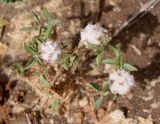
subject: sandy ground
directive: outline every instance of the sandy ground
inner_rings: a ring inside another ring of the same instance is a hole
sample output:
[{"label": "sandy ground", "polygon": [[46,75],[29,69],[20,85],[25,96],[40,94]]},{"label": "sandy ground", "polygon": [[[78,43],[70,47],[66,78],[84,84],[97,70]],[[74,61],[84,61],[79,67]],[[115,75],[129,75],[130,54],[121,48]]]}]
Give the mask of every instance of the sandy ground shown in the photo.
[{"label": "sandy ground", "polygon": [[[123,32],[116,38],[115,38],[113,43],[121,42],[123,47],[122,47],[124,59],[125,61],[134,65],[140,70],[134,74],[136,82],[136,87],[134,87],[130,96],[119,99],[110,103],[106,98],[101,108],[98,112],[98,121],[95,113],[93,104],[98,95],[89,95],[90,91],[83,85],[79,81],[74,79],[67,86],[64,81],[62,84],[65,88],[60,87],[57,92],[63,92],[62,94],[67,96],[66,100],[59,113],[51,113],[50,109],[45,106],[42,107],[46,99],[44,93],[47,91],[42,91],[42,93],[38,93],[34,90],[38,87],[36,79],[31,81],[27,78],[18,77],[16,73],[11,66],[15,61],[23,61],[27,59],[27,55],[24,51],[23,46],[24,42],[29,42],[36,32],[28,33],[20,31],[24,26],[32,24],[34,19],[30,12],[35,11],[40,13],[43,7],[47,7],[52,16],[61,20],[61,24],[57,27],[58,39],[62,42],[69,41],[76,44],[79,39],[79,31],[88,23],[100,23],[100,24],[113,32],[118,29],[123,22],[128,18],[146,2],[146,0],[140,0],[131,1],[125,0],[121,1],[109,0],[89,0],[91,1],[83,0],[37,0],[33,1],[30,1],[26,4],[23,3],[19,4],[18,3],[6,5],[7,4],[0,4],[0,18],[5,18],[9,20],[10,24],[4,28],[3,36],[0,41],[0,54],[1,58],[0,79],[0,98],[1,102],[0,111],[1,115],[0,119],[0,123],[9,124],[31,124],[29,123],[38,124],[133,124],[160,124],[160,95],[159,91],[160,87],[160,41],[159,43],[160,35],[160,5],[158,5],[149,13],[141,19],[134,25],[127,30]],[[99,74],[99,70],[95,66],[92,73]],[[106,57],[112,57],[111,51],[106,51]],[[66,88],[70,88],[71,85],[73,87],[69,90],[63,90]],[[54,95],[53,100],[58,96]],[[80,90],[75,87],[80,86]],[[70,76],[69,79],[74,77]]]}]

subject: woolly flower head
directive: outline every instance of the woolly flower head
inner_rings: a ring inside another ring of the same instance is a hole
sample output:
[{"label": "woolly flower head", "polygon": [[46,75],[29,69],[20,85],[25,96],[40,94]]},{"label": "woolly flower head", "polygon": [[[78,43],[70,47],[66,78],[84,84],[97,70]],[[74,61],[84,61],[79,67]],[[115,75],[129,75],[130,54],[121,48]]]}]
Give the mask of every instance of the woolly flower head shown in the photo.
[{"label": "woolly flower head", "polygon": [[130,89],[133,85],[134,87],[134,77],[127,72],[128,71],[123,70],[120,70],[116,71],[110,74],[109,77],[109,81],[111,86],[110,87],[111,92],[114,93],[122,95],[124,95],[128,92],[129,92]]},{"label": "woolly flower head", "polygon": [[102,37],[106,34],[104,33],[107,33],[107,30],[103,28],[98,25],[88,24],[81,32],[81,42],[85,44],[86,46],[88,42],[89,43],[97,45],[100,45],[101,44],[100,39]]},{"label": "woolly flower head", "polygon": [[40,49],[41,55],[41,57],[43,60],[44,61],[47,63],[52,64],[54,64],[58,58],[58,57],[61,53],[61,51],[57,43],[52,41],[45,41],[47,42],[43,43]]}]

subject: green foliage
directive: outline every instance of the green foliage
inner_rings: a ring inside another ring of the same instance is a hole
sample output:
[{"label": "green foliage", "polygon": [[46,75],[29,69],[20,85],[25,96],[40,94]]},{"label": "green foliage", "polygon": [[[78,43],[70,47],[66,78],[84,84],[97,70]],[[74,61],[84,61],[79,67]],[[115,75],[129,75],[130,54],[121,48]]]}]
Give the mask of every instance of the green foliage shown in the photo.
[{"label": "green foliage", "polygon": [[50,16],[48,11],[47,8],[44,8],[43,11],[43,15],[48,22],[50,22],[52,20],[51,16]]},{"label": "green foliage", "polygon": [[55,112],[59,109],[61,101],[60,99],[56,99],[52,104],[51,106],[51,110],[54,112]]},{"label": "green foliage", "polygon": [[23,65],[18,62],[17,62],[13,64],[13,66],[19,74],[24,74],[24,69]]},{"label": "green foliage", "polygon": [[115,64],[115,61],[112,59],[105,59],[103,62],[103,63],[108,64]]},{"label": "green foliage", "polygon": [[58,61],[57,63],[63,65],[63,67],[67,70],[71,69],[73,66],[73,69],[76,69],[78,67],[79,57],[77,54],[64,54]]},{"label": "green foliage", "polygon": [[100,86],[96,83],[90,83],[90,87],[94,90],[98,92],[100,92],[102,90]]},{"label": "green foliage", "polygon": [[40,75],[39,80],[40,81],[40,85],[44,88],[49,88],[50,86],[50,84],[44,76],[45,75]]},{"label": "green foliage", "polygon": [[90,86],[93,90],[97,91],[100,96],[99,97],[96,101],[95,105],[97,110],[98,109],[100,108],[103,101],[104,96],[107,96],[112,93],[109,92],[109,85],[108,81],[104,81],[102,86],[101,86],[96,83],[90,83]]},{"label": "green foliage", "polygon": [[[39,71],[36,75],[38,76],[40,84],[43,88],[51,88],[52,86],[46,77],[47,77],[48,71],[45,64],[41,59],[40,56],[40,51],[39,49],[43,43],[47,41],[48,39],[52,39],[54,37],[56,25],[57,25],[61,22],[57,19],[53,19],[50,15],[46,7],[45,9],[44,7],[42,17],[37,14],[38,13],[32,12],[32,13],[36,21],[32,26],[25,27],[21,29],[22,31],[29,32],[33,30],[38,30],[38,34],[35,36],[33,38],[30,42],[24,44],[24,48],[27,54],[31,57],[33,57],[27,63],[27,64],[23,66],[23,65],[19,63],[15,63],[14,66],[18,73],[23,74],[30,69],[36,64],[38,64],[40,68],[40,73]],[[123,69],[129,71],[137,71],[137,68],[127,63],[123,63],[122,58],[122,56],[120,48],[120,44],[116,45],[115,47],[109,44],[110,39],[111,40],[111,36],[106,40],[107,44],[97,45],[88,43],[89,48],[95,52],[96,54],[96,64],[100,66],[101,62],[102,62],[106,64],[110,64],[115,66],[119,69]],[[62,51],[61,57],[58,59],[57,64],[59,64],[57,67],[59,68],[59,66],[60,65],[63,66],[65,70],[70,70],[70,71],[74,70],[74,71],[79,67],[81,60],[80,56],[82,55],[83,56],[81,49],[76,50],[71,53],[72,49],[71,51],[65,51],[65,49],[66,49],[68,44],[67,45],[63,44],[64,45],[62,48],[64,51]],[[112,94],[109,89],[109,85],[108,81],[104,81],[102,85],[102,86],[96,83],[90,83],[90,87],[98,93],[99,97],[96,101],[95,104],[97,110],[101,107],[103,100],[104,97],[107,96],[114,100],[115,96],[115,95]],[[108,47],[114,52],[115,56],[113,59],[108,58],[104,60],[103,60],[105,52],[106,47]],[[53,112],[55,112],[59,109],[61,102],[59,98],[52,103],[51,108]],[[5,20],[0,21],[0,27],[9,24],[7,23],[10,23]],[[51,93],[48,93],[45,95],[49,98],[53,97]],[[42,23],[44,22],[40,20],[46,19],[44,20],[48,23]]]},{"label": "green foliage", "polygon": [[124,63],[122,68],[125,70],[130,71],[137,71],[139,70],[135,67],[129,64],[125,63]]},{"label": "green foliage", "polygon": [[104,49],[100,49],[102,50],[97,51],[96,64],[99,65],[100,65],[101,62],[104,56]]},{"label": "green foliage", "polygon": [[49,99],[50,98],[54,95],[50,93],[46,93],[46,95]]},{"label": "green foliage", "polygon": [[26,32],[31,32],[33,28],[34,27],[24,27],[20,30]]},{"label": "green foliage", "polygon": [[37,37],[40,41],[44,41],[45,43],[45,40],[49,39],[54,32],[54,26],[58,25],[60,22],[61,21],[57,19],[53,19],[50,15],[46,7],[45,9],[44,7],[43,12],[43,16],[45,19],[47,23],[47,25],[44,23],[43,25],[40,20],[41,18],[37,13],[33,12],[32,13],[35,18],[37,23],[36,22],[33,26],[27,27],[22,28],[22,31],[29,32],[33,30],[34,29],[38,29],[39,31],[39,35]]},{"label": "green foliage", "polygon": [[26,52],[30,55],[34,56],[38,54],[38,50],[35,48],[33,44],[26,44],[25,42],[24,47]]},{"label": "green foliage", "polygon": [[27,70],[33,67],[33,66],[36,62],[35,59],[30,60],[32,61],[28,61],[24,68],[24,70]]},{"label": "green foliage", "polygon": [[127,71],[137,71],[137,68],[129,64],[125,63],[123,64],[121,51],[120,48],[120,44],[119,44],[117,45],[115,46],[117,47],[114,47],[110,45],[109,46],[110,49],[114,52],[115,56],[115,58],[113,59],[108,59],[108,58],[104,60],[103,61],[104,64],[109,64],[117,66],[120,70],[121,68]]},{"label": "green foliage", "polygon": [[100,65],[101,62],[104,56],[106,45],[97,45],[89,43],[88,44],[89,48],[95,51],[96,51],[96,56],[97,54],[96,59],[96,64],[99,65]]},{"label": "green foliage", "polygon": [[60,21],[56,19],[52,19],[51,16],[50,16],[48,11],[47,8],[44,8],[43,13],[43,15],[48,23],[47,28],[47,29],[44,34],[44,38],[47,39],[50,37],[51,33],[53,33],[53,27],[58,24],[60,23]]},{"label": "green foliage", "polygon": [[99,109],[100,108],[103,101],[103,97],[105,97],[101,95],[96,101],[96,109]]}]

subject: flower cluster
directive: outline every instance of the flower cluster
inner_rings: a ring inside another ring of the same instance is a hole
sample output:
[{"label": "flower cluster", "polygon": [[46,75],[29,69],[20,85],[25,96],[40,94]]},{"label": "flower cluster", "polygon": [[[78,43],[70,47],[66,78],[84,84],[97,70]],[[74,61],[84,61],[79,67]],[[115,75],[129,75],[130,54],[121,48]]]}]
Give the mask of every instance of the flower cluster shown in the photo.
[{"label": "flower cluster", "polygon": [[89,43],[97,45],[100,45],[101,43],[100,38],[104,36],[106,33],[107,35],[107,30],[103,28],[98,25],[88,24],[81,32],[81,40],[82,44],[88,45],[87,44]]},{"label": "flower cluster", "polygon": [[117,94],[124,95],[129,92],[130,89],[133,85],[134,87],[134,77],[127,72],[128,71],[123,70],[120,70],[116,71],[110,74],[109,77],[109,82],[111,86],[110,87],[111,92]]},{"label": "flower cluster", "polygon": [[[66,71],[82,72],[84,71],[79,70],[83,64],[80,64],[88,61],[87,56],[93,53],[96,54],[96,63],[99,67],[101,63],[113,65],[118,70],[110,73],[109,77],[107,81],[103,81],[103,85],[99,85],[95,82],[91,83],[91,87],[98,92],[100,96],[96,102],[96,109],[100,107],[101,103],[102,103],[103,97],[109,95],[113,93],[123,95],[127,94],[130,90],[133,85],[134,87],[134,78],[129,72],[138,70],[135,67],[127,63],[123,63],[122,59],[122,55],[120,50],[120,46],[118,43],[115,47],[109,44],[109,42],[111,39],[107,30],[99,25],[95,24],[88,24],[80,33],[81,37],[80,38],[80,44],[76,47],[72,49],[71,45],[61,43],[62,47],[61,49],[56,41],[48,40],[53,38],[56,39],[56,32],[53,30],[57,28],[55,26],[61,21],[51,18],[46,8],[44,8],[43,13],[45,20],[48,22],[44,24],[39,24],[35,27],[28,27],[27,30],[31,28],[32,29],[36,29],[40,26],[39,35],[35,36],[32,41],[24,46],[25,50],[28,54],[32,56],[32,58],[24,67],[21,63],[16,63],[15,66],[20,73],[25,74],[26,70],[30,70],[35,63],[41,66],[38,66],[44,70],[38,74],[40,83],[44,88],[48,88],[52,87],[61,75],[62,73],[71,74]],[[56,69],[60,72],[55,75],[54,83],[50,83],[47,78],[51,78],[48,76],[48,68],[44,68],[45,64],[54,65],[58,65]],[[115,54],[115,59],[110,59],[108,58],[104,60],[105,50],[108,46]],[[33,13],[39,23],[39,19],[36,13]],[[118,111],[113,114],[113,115],[117,116]],[[82,45],[86,45],[86,47],[78,47]]]},{"label": "flower cluster", "polygon": [[46,62],[46,63],[53,64],[55,63],[58,58],[58,57],[61,53],[61,51],[57,43],[52,41],[45,41],[47,42],[43,43],[40,49],[41,55],[42,60]]}]

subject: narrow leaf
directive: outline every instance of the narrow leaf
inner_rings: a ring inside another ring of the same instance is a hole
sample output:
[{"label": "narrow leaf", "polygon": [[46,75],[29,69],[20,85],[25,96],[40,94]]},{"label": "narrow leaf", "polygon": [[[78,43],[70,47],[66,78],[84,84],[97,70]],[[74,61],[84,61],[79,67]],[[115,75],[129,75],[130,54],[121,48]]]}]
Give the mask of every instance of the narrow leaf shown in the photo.
[{"label": "narrow leaf", "polygon": [[103,96],[100,96],[96,101],[96,109],[99,109],[101,106],[103,100]]},{"label": "narrow leaf", "polygon": [[70,59],[70,66],[72,66],[76,58],[76,56],[71,56]]},{"label": "narrow leaf", "polygon": [[42,67],[45,67],[43,62],[42,61],[39,57],[35,57],[36,62]]},{"label": "narrow leaf", "polygon": [[54,95],[48,92],[47,94],[46,92],[46,96],[49,98],[50,98]]},{"label": "narrow leaf", "polygon": [[60,20],[56,19],[52,20],[48,23],[51,24],[53,26],[59,24],[60,22]]},{"label": "narrow leaf", "polygon": [[21,31],[30,32],[32,31],[33,27],[25,27],[21,29]]},{"label": "narrow leaf", "polygon": [[104,81],[103,84],[103,91],[105,92],[109,90],[109,81]]},{"label": "narrow leaf", "polygon": [[95,91],[100,92],[102,90],[100,86],[96,83],[90,83],[90,87],[94,90],[97,90]]},{"label": "narrow leaf", "polygon": [[27,63],[24,68],[24,70],[26,70],[32,68],[32,66],[36,63],[35,59],[33,59]]},{"label": "narrow leaf", "polygon": [[40,24],[40,20],[37,14],[33,11],[32,12],[33,16],[34,16],[38,23],[39,24]]},{"label": "narrow leaf", "polygon": [[104,56],[104,50],[101,50],[100,53],[99,52],[96,58],[96,64],[99,65],[100,65],[101,62]]},{"label": "narrow leaf", "polygon": [[24,74],[24,69],[23,65],[18,62],[17,62],[13,64],[13,66],[17,71],[18,73],[23,74]]},{"label": "narrow leaf", "polygon": [[137,71],[139,70],[135,67],[129,64],[125,63],[123,66],[123,70],[124,69],[128,71]]},{"label": "narrow leaf", "polygon": [[25,51],[29,54],[33,56],[34,55],[36,55],[36,52],[33,48],[29,47],[31,46],[25,43],[24,45]]},{"label": "narrow leaf", "polygon": [[108,45],[110,49],[114,51],[115,55],[119,54],[118,53],[116,48],[111,45]]},{"label": "narrow leaf", "polygon": [[49,38],[49,37],[51,34],[53,29],[53,25],[49,24],[48,23],[47,29],[44,34],[45,39]]},{"label": "narrow leaf", "polygon": [[48,22],[50,22],[52,19],[50,16],[47,8],[44,8],[43,11],[43,15]]},{"label": "narrow leaf", "polygon": [[108,64],[115,64],[115,61],[112,59],[105,59],[103,62],[103,63]]},{"label": "narrow leaf", "polygon": [[61,101],[62,100],[58,99],[54,101],[51,106],[51,110],[54,112],[56,112],[60,106]]},{"label": "narrow leaf", "polygon": [[43,75],[40,75],[39,79],[40,83],[43,88],[49,88],[50,86],[50,84]]},{"label": "narrow leaf", "polygon": [[88,42],[88,47],[91,49],[99,50],[100,48],[100,46],[98,45],[93,44],[89,43]]}]

